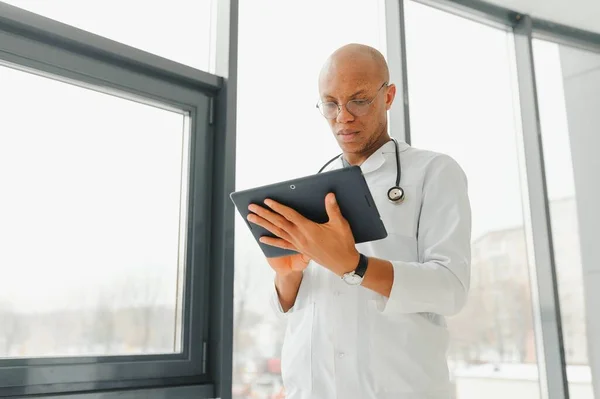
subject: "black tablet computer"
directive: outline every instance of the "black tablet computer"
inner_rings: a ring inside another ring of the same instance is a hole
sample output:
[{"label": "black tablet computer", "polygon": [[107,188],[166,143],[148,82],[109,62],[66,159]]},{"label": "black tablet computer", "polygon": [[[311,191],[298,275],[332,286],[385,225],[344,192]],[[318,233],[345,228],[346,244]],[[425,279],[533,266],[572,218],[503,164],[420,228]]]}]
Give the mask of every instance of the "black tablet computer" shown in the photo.
[{"label": "black tablet computer", "polygon": [[387,237],[387,233],[360,167],[354,166],[322,173],[232,193],[230,196],[240,214],[247,224],[266,257],[272,258],[294,254],[294,251],[283,249],[258,242],[261,236],[275,237],[272,233],[258,225],[248,222],[247,217],[250,212],[248,206],[252,203],[261,205],[265,208],[264,199],[269,198],[292,208],[307,218],[318,223],[326,223],[328,218],[325,206],[325,198],[328,193],[333,192],[339,205],[343,216],[348,220],[356,243],[360,243],[378,240]]}]

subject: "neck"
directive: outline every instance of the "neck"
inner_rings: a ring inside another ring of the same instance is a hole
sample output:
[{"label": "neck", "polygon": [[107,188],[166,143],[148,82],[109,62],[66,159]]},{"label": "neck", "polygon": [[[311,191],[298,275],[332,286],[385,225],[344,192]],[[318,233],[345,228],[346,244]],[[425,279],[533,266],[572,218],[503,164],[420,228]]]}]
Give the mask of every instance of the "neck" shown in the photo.
[{"label": "neck", "polygon": [[344,157],[350,165],[360,165],[374,153],[391,139],[386,130],[383,133],[379,135],[377,139],[367,145],[362,151],[353,153],[344,153]]}]

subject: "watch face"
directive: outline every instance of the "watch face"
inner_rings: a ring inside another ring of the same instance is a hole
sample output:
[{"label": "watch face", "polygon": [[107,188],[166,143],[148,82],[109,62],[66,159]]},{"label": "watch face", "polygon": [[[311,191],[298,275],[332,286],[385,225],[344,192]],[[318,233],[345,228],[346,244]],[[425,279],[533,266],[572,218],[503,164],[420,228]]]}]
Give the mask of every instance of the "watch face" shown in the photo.
[{"label": "watch face", "polygon": [[343,279],[347,284],[352,285],[360,285],[362,281],[363,278],[357,275],[353,272],[345,275],[344,275]]}]

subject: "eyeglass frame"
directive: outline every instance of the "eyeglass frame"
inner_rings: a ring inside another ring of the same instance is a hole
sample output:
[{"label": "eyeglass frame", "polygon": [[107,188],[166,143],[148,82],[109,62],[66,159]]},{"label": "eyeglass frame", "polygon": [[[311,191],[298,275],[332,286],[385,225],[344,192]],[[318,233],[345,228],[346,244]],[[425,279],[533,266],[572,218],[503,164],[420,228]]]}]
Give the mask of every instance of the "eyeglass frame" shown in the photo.
[{"label": "eyeglass frame", "polygon": [[[333,101],[321,101],[316,103],[316,107],[319,111],[323,117],[330,120],[335,119],[338,117],[341,111],[342,104],[339,104]],[[335,104],[337,107],[337,111],[336,115],[332,118],[327,118],[321,110],[320,105],[327,104],[329,103]],[[373,103],[378,96],[380,92],[383,87],[389,87],[388,81],[384,81],[384,82],[379,88],[376,93],[371,100],[364,104],[368,107]],[[350,114],[356,117],[353,113],[349,111],[347,105],[352,102],[359,101],[367,101],[365,100],[352,99],[354,100],[350,100],[343,105]]]}]

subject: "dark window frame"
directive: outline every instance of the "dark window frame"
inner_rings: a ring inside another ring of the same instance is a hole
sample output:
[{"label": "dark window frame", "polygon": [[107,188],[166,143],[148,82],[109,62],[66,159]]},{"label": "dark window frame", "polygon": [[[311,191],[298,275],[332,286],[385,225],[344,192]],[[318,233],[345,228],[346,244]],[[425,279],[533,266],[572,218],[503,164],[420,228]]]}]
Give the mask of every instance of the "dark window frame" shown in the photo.
[{"label": "dark window frame", "polygon": [[[226,396],[231,365],[227,340],[231,330],[232,306],[226,306],[233,294],[233,265],[215,264],[223,252],[219,246],[234,246],[218,236],[215,228],[233,230],[233,223],[226,227],[223,212],[214,217],[214,184],[226,190],[233,186],[231,176],[226,182],[215,177],[225,164],[232,164],[235,159],[212,157],[220,143],[213,138],[226,127],[228,137],[234,137],[234,124],[215,121],[216,102],[221,103],[235,87],[226,87],[222,77],[195,69],[0,2],[0,63],[69,83],[155,106],[182,110],[190,115],[190,137],[186,261],[186,277],[184,282],[182,354],[89,357],[10,359],[0,359],[0,396],[77,393],[173,386],[188,386],[179,392],[181,398]],[[225,2],[220,6],[237,12],[237,2]]]}]

